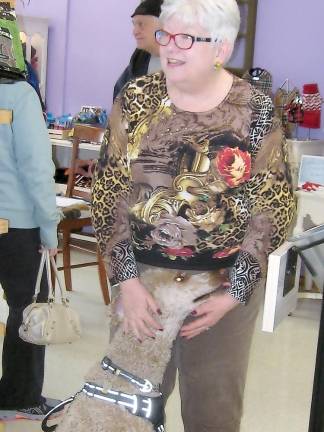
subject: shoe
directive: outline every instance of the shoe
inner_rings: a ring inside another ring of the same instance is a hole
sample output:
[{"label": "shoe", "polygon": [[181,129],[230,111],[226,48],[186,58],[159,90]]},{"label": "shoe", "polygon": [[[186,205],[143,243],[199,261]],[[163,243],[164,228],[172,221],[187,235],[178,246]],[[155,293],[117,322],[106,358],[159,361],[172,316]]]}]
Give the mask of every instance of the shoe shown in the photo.
[{"label": "shoe", "polygon": [[7,421],[14,420],[16,419],[17,411],[18,410],[0,410],[0,421]]},{"label": "shoe", "polygon": [[[17,409],[15,418],[18,419],[41,420],[43,420],[44,416],[62,401],[54,399],[46,398],[42,398],[41,403],[37,406],[29,408]],[[51,418],[55,418],[62,414],[64,406],[58,408],[57,412]]]}]

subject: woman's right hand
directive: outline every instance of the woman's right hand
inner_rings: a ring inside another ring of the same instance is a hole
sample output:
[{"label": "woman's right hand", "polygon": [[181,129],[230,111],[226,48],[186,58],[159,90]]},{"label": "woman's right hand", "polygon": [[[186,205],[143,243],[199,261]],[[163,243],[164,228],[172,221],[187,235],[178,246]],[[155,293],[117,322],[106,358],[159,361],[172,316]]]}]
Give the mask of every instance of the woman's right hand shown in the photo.
[{"label": "woman's right hand", "polygon": [[39,253],[43,253],[46,249],[48,250],[49,254],[50,257],[54,257],[58,253],[58,249],[56,248],[47,248],[42,245],[41,244],[39,251]]},{"label": "woman's right hand", "polygon": [[134,278],[120,283],[121,295],[121,303],[124,317],[123,322],[123,329],[125,333],[132,332],[140,342],[146,337],[155,338],[155,330],[162,330],[161,324],[153,318],[152,314],[162,314],[158,306],[151,294],[147,291],[138,278]]}]

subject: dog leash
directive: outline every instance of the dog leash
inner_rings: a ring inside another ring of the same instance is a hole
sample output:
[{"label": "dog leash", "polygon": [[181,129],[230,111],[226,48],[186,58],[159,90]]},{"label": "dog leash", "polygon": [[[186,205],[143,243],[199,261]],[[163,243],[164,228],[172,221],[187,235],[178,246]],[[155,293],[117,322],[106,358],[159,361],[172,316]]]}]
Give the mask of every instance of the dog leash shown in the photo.
[{"label": "dog leash", "polygon": [[74,399],[76,395],[74,396],[69,398],[61,402],[49,411],[43,419],[41,425],[42,430],[45,432],[52,432],[56,430],[57,424],[50,426],[46,425],[52,415],[59,411],[66,405],[70,404]]}]

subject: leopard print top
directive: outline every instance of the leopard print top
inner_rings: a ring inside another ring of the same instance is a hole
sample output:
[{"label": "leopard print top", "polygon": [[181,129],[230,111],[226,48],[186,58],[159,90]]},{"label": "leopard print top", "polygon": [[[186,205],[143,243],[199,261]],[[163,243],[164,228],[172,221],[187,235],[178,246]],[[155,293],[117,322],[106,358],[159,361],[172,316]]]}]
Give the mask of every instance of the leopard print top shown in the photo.
[{"label": "leopard print top", "polygon": [[279,124],[274,118],[272,100],[242,80],[235,78],[230,92],[222,103],[208,112],[194,113],[180,110],[169,100],[163,71],[134,80],[127,84],[119,98],[115,101],[94,175],[92,207],[93,224],[101,251],[107,259],[110,278],[117,282],[137,277],[136,261],[168,268],[203,270],[232,267],[229,292],[241,302],[246,302],[266,269],[267,255],[284,241],[294,213],[295,206],[286,163],[286,146]]}]

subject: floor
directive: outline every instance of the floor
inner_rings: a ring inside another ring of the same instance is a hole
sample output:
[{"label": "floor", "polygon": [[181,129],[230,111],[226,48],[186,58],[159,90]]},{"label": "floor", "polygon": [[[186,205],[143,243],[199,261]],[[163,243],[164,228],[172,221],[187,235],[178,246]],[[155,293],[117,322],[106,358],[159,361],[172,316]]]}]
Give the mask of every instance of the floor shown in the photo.
[{"label": "floor", "polygon": [[[257,324],[253,346],[246,389],[245,408],[241,432],[307,432],[308,424],[317,339],[320,311],[320,300],[303,299],[299,301],[297,310],[281,324],[274,334],[262,333],[261,328],[261,313]],[[47,348],[46,369],[46,377],[44,387],[44,394],[55,398],[66,398],[78,390],[83,380],[83,376],[90,366],[104,354],[107,341],[106,308],[103,304],[95,266],[73,270],[73,292],[70,296],[71,303],[82,315],[84,333],[82,339],[72,345],[51,346]],[[179,398],[176,390],[168,402],[167,411],[167,431],[172,432],[184,432],[179,412]],[[40,432],[40,423],[20,420],[16,421],[0,424],[0,432]],[[0,301],[0,322],[5,317],[6,307],[3,301]],[[84,257],[76,255],[76,260]]]}]

